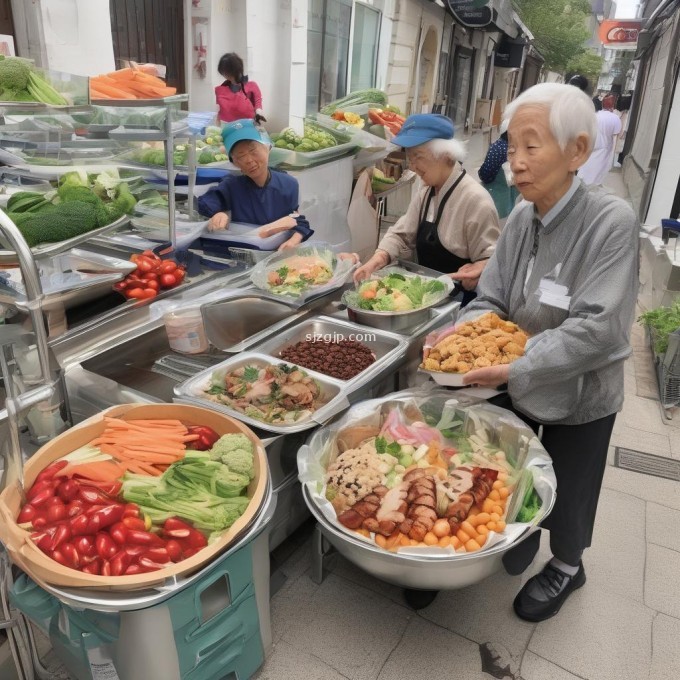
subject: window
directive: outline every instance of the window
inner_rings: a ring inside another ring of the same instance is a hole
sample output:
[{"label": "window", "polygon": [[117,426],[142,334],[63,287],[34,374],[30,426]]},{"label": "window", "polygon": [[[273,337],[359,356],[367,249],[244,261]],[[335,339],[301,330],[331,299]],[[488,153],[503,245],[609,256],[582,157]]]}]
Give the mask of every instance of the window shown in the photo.
[{"label": "window", "polygon": [[330,102],[347,94],[347,75],[349,55],[349,39],[352,5],[351,0],[310,0],[308,12],[308,33],[307,112],[315,112]]},{"label": "window", "polygon": [[453,62],[454,65],[449,93],[448,115],[453,119],[457,127],[465,125],[468,111],[473,61],[473,51],[468,49],[457,46]]},{"label": "window", "polygon": [[366,5],[357,4],[355,8],[354,31],[352,49],[352,60],[350,86],[349,92],[375,87],[378,46],[380,19],[380,12]]}]

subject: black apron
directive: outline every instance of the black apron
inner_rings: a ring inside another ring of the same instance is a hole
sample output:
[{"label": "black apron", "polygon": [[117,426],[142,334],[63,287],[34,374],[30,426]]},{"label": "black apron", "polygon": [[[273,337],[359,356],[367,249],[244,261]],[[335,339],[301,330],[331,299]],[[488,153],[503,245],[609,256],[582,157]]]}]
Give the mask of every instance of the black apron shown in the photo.
[{"label": "black apron", "polygon": [[[416,240],[416,250],[419,264],[446,274],[458,271],[464,265],[472,262],[468,259],[462,258],[452,253],[443,246],[438,234],[438,226],[446,203],[467,172],[463,169],[461,174],[442,198],[434,222],[427,220],[428,213],[431,200],[435,193],[435,189],[431,188],[420,216],[420,222],[418,228]],[[477,296],[473,291],[464,291],[461,307],[464,306]]]}]

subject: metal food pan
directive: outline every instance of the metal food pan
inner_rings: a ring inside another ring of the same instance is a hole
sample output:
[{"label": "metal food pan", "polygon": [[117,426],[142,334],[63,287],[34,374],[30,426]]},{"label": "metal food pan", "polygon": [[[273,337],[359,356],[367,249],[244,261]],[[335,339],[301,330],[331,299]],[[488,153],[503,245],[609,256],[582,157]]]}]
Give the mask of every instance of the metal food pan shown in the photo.
[{"label": "metal food pan", "polygon": [[201,305],[201,311],[206,335],[210,343],[218,349],[228,353],[236,353],[244,351],[260,341],[300,320],[308,313],[292,307],[283,300],[272,298],[256,291],[245,291],[221,300]]},{"label": "metal food pan", "polygon": [[[129,220],[129,216],[125,215],[109,224],[60,242],[52,243],[45,243],[31,248],[34,258],[38,259],[50,257],[66,251],[87,241],[92,238],[111,232],[127,224]],[[18,262],[18,258],[16,254],[13,250],[0,250],[0,264],[14,264]]]},{"label": "metal food pan", "polygon": [[214,372],[220,370],[232,371],[247,365],[263,366],[281,364],[294,365],[282,360],[277,360],[266,354],[255,352],[243,352],[201,372],[174,388],[177,401],[195,404],[222,412],[247,424],[265,431],[283,434],[311,429],[327,421],[348,407],[349,403],[345,395],[345,383],[308,369],[302,369],[320,385],[324,404],[309,417],[289,425],[273,424],[250,417],[226,405],[215,402],[203,395],[203,390],[209,383]]},{"label": "metal food pan", "polygon": [[373,351],[376,361],[370,366],[345,383],[351,385],[369,380],[373,375],[398,362],[405,354],[409,343],[403,338],[393,334],[380,331],[368,330],[353,323],[322,316],[307,319],[264,341],[253,348],[257,351],[279,358],[283,349],[298,342],[306,340],[319,341],[326,339],[336,340],[351,339],[361,343]]}]

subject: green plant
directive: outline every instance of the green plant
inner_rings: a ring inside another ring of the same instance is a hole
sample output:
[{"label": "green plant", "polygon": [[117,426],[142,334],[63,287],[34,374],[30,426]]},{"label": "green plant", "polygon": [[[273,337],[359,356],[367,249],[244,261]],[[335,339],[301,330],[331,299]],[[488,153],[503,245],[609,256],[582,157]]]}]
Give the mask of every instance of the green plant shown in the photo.
[{"label": "green plant", "polygon": [[672,333],[680,328],[680,300],[676,300],[670,307],[661,306],[643,313],[637,321],[651,329],[654,342],[654,350],[657,354],[661,354],[665,353],[668,347],[668,335]]}]

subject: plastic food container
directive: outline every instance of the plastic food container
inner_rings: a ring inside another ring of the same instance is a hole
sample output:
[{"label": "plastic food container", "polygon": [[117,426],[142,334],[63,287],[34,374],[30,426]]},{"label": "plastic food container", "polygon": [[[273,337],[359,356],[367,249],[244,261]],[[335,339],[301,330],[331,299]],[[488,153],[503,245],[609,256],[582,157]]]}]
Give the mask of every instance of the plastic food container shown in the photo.
[{"label": "plastic food container", "polygon": [[200,308],[177,309],[167,312],[163,317],[170,348],[175,351],[188,354],[195,354],[207,352],[209,348],[209,344],[203,324],[203,318]]}]

